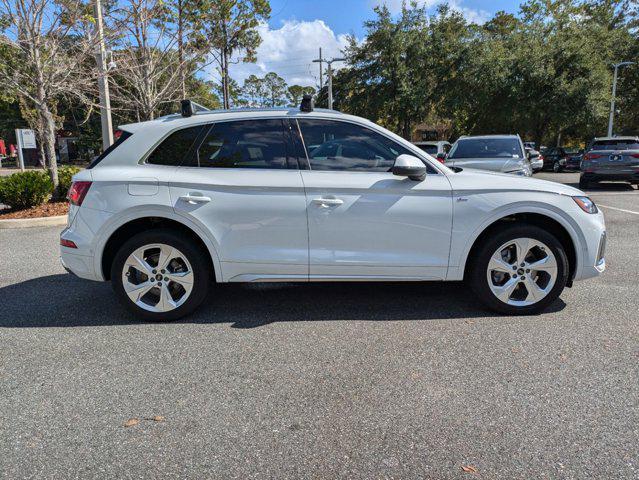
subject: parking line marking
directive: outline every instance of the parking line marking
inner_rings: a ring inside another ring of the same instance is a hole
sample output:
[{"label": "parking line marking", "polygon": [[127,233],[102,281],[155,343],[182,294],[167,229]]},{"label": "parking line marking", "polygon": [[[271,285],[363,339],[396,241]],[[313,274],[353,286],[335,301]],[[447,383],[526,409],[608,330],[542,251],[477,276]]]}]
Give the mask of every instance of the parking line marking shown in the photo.
[{"label": "parking line marking", "polygon": [[597,203],[597,207],[598,206],[609,209],[623,212],[632,214],[639,215],[639,212],[628,210],[610,206],[604,205]]}]

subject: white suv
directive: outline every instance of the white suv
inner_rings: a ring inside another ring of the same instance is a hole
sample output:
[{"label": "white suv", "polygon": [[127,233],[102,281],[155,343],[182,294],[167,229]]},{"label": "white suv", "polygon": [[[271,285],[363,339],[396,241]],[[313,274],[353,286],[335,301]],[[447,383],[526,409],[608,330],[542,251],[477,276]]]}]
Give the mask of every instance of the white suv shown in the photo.
[{"label": "white suv", "polygon": [[71,204],[67,228],[61,234],[61,260],[66,269],[83,278],[100,281],[110,280],[123,303],[145,320],[173,320],[191,312],[206,298],[210,285],[215,282],[370,281],[468,281],[478,298],[491,308],[509,314],[538,312],[555,300],[571,281],[593,277],[604,270],[605,229],[603,216],[582,191],[560,184],[487,172],[451,170],[409,142],[364,119],[331,111],[269,110],[218,111],[189,114],[173,115],[148,122],[122,126],[119,140],[85,170],[76,175],[68,196]]}]

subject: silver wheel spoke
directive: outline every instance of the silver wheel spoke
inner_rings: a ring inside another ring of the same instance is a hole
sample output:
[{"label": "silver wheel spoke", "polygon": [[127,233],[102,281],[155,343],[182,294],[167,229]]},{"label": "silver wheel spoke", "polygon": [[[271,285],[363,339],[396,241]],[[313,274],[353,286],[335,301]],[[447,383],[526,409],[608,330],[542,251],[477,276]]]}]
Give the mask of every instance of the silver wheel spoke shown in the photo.
[{"label": "silver wheel spoke", "polygon": [[549,255],[544,258],[538,261],[528,264],[528,268],[535,271],[544,271],[550,273],[556,272],[557,268],[557,263],[554,257]]},{"label": "silver wheel spoke", "polygon": [[124,283],[124,287],[127,294],[132,301],[136,303],[149,291],[156,285],[149,281],[137,285],[127,282]]},{"label": "silver wheel spoke", "polygon": [[139,250],[130,255],[126,262],[125,266],[129,266],[134,268],[143,273],[151,277],[153,268],[144,260],[142,256],[143,252],[139,252]]},{"label": "silver wheel spoke", "polygon": [[171,247],[167,245],[162,245],[160,250],[160,254],[158,260],[158,264],[157,269],[165,269],[173,258],[176,258],[175,250]]},{"label": "silver wheel spoke", "polygon": [[526,299],[534,303],[538,302],[545,297],[547,293],[544,289],[540,288],[537,284],[533,279],[527,278],[524,283],[525,283],[526,289],[528,291],[528,295]]},{"label": "silver wheel spoke", "polygon": [[500,286],[493,285],[492,288],[497,297],[503,302],[508,303],[512,294],[518,283],[517,279],[511,278],[504,285]]},{"label": "silver wheel spoke", "polygon": [[496,252],[491,258],[488,267],[490,271],[494,271],[506,273],[512,273],[513,269],[513,265],[511,265],[504,261],[501,256],[501,252]]},{"label": "silver wheel spoke", "polygon": [[156,306],[160,310],[165,312],[173,309],[177,306],[175,302],[172,298],[169,292],[167,284],[163,282],[160,292],[160,299]]},{"label": "silver wheel spoke", "polygon": [[530,239],[526,238],[521,238],[514,241],[516,249],[516,261],[518,265],[524,262],[526,257],[532,246],[531,245]]},{"label": "silver wheel spoke", "polygon": [[193,275],[191,271],[180,273],[168,273],[164,275],[169,278],[169,280],[182,285],[192,285],[194,280]]}]

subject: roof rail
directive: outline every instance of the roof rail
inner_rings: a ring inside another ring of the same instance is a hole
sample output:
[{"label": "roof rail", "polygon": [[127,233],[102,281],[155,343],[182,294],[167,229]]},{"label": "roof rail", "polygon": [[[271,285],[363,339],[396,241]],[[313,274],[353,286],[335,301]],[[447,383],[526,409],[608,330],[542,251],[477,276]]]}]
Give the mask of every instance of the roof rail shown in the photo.
[{"label": "roof rail", "polygon": [[181,115],[184,117],[189,117],[198,112],[207,112],[211,111],[211,110],[199,104],[187,99],[181,101]]}]

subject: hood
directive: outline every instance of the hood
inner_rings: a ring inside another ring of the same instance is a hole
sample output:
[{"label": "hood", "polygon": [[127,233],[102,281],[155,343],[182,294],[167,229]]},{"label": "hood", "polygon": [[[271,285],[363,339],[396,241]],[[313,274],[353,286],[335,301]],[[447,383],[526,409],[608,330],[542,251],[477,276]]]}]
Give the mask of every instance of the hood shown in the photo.
[{"label": "hood", "polygon": [[530,191],[552,193],[571,196],[585,196],[584,192],[576,188],[566,185],[554,182],[516,175],[493,172],[481,170],[465,169],[461,172],[448,175],[453,188],[456,192],[481,190],[486,191]]}]

